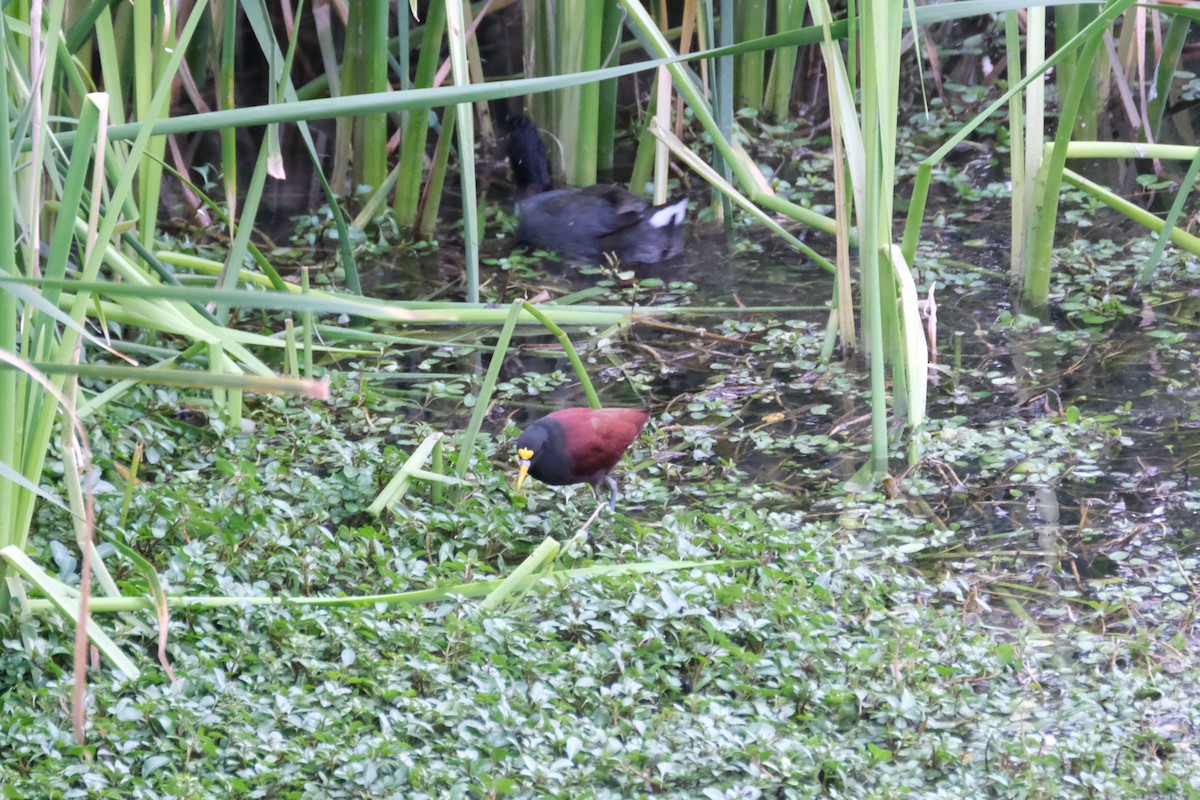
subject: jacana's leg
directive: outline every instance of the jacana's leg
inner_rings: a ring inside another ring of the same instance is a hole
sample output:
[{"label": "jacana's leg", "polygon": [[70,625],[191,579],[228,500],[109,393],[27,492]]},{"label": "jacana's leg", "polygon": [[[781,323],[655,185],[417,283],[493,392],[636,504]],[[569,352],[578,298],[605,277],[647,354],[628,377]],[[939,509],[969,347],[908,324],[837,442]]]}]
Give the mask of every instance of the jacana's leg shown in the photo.
[{"label": "jacana's leg", "polygon": [[610,504],[610,511],[615,512],[615,508],[618,495],[618,484],[612,476],[606,476],[605,481],[611,489]]}]

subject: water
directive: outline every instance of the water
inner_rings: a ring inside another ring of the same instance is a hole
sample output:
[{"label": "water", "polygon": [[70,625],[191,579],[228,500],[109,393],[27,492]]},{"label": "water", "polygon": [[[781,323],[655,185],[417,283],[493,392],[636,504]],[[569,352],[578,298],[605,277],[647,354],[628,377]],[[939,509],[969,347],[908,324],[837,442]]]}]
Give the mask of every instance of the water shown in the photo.
[{"label": "water", "polygon": [[[1079,315],[1053,311],[1045,320],[1022,320],[1008,293],[1007,210],[975,206],[966,224],[929,230],[917,264],[919,282],[937,284],[938,363],[944,366],[930,392],[929,414],[940,423],[961,416],[958,426],[990,436],[961,453],[964,491],[954,490],[955,471],[926,463],[922,469],[944,483],[944,494],[927,498],[931,514],[958,528],[955,547],[939,556],[968,558],[973,565],[1027,583],[1084,581],[1116,576],[1119,565],[1148,552],[1159,561],[1197,549],[1200,503],[1188,500],[1200,470],[1200,336],[1194,328],[1197,286],[1185,287],[1172,303],[1087,328]],[[823,490],[810,476],[823,471],[828,481],[844,481],[860,464],[858,457],[807,455],[799,462],[794,452],[759,448],[749,430],[766,429],[776,439],[833,432],[836,437],[865,444],[869,435],[868,409],[860,390],[868,384],[865,368],[856,356],[842,366],[842,380],[808,383],[779,365],[754,364],[754,349],[755,333],[746,334],[747,345],[698,336],[697,330],[717,331],[727,319],[764,319],[767,315],[733,312],[663,320],[686,330],[636,325],[621,357],[637,359],[630,371],[655,372],[650,384],[636,391],[618,367],[594,378],[605,405],[646,405],[680,415],[689,397],[733,408],[735,419],[721,419],[715,455],[732,460],[757,483],[781,488],[802,508],[821,504]],[[818,306],[829,302],[833,277],[772,238],[731,251],[710,227],[692,231],[684,256],[665,264],[631,266],[637,280],[660,279],[664,287],[636,295],[640,304],[663,302],[693,306]],[[1053,436],[1046,434],[1046,463],[1073,464],[1071,473],[1057,473],[1035,454],[994,452],[1010,425],[1014,442],[1075,412],[1085,419],[1097,419],[1096,452],[1080,463],[1077,452],[1054,456]],[[553,297],[594,287],[607,276],[551,261],[536,271],[484,267],[484,291],[503,298],[551,287]],[[410,298],[457,295],[459,287],[446,284],[455,271],[426,258],[398,272],[384,268],[375,273],[394,285],[377,293]],[[565,359],[525,347],[508,358],[503,377],[571,370]],[[518,425],[554,406],[585,403],[571,382],[511,416]],[[812,341],[822,337],[828,312],[799,310],[772,316],[799,321]],[[513,251],[514,243],[490,239],[484,255],[500,260]],[[810,234],[808,243],[820,252],[833,253],[832,238]],[[1100,286],[1081,289],[1098,295],[1115,289]],[[462,369],[478,369],[469,359]]]}]

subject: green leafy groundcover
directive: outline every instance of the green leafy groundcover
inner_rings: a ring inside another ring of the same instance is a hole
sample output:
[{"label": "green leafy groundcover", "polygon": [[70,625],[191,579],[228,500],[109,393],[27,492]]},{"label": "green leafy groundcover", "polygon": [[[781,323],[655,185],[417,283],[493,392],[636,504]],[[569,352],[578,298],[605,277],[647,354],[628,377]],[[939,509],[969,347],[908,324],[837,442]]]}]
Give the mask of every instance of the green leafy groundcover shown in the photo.
[{"label": "green leafy groundcover", "polygon": [[[1174,575],[1198,572],[1195,556],[1126,578],[1100,610],[1052,595],[1037,625],[1014,617],[981,575],[932,556],[919,570],[912,560],[943,553],[956,536],[882,498],[836,496],[807,511],[772,511],[788,498],[726,465],[709,473],[702,508],[675,463],[647,459],[627,482],[622,514],[597,522],[584,562],[617,563],[663,558],[753,558],[752,569],[595,578],[525,595],[483,617],[476,600],[360,609],[238,607],[173,611],[170,645],[178,686],[151,665],[137,683],[117,683],[106,670],[92,672],[87,745],[74,745],[69,720],[71,632],[48,617],[5,627],[0,669],[0,796],[17,798],[381,798],[526,797],[599,798],[1200,797],[1196,647],[1188,638],[1197,600]],[[456,513],[411,496],[412,510],[384,523],[361,513],[409,447],[425,433],[349,377],[335,376],[335,402],[322,411],[271,398],[253,410],[254,437],[234,436],[173,414],[178,399],[166,390],[141,394],[142,404],[115,414],[93,438],[99,464],[127,458],[134,432],[147,443],[148,461],[127,528],[129,542],[160,568],[169,592],[197,594],[348,594],[420,588],[508,571],[547,534],[565,537],[592,506],[586,493],[537,487],[524,508],[504,491],[504,473],[481,462],[476,471],[484,487]],[[1001,447],[1032,453],[1050,439],[1068,461],[1106,435],[1087,420],[1011,427],[970,445],[990,470]],[[66,580],[78,579],[65,526],[52,509],[43,512],[35,549]],[[154,651],[151,614],[103,618],[131,651]],[[1173,580],[1181,587],[1143,602],[1154,585]],[[508,445],[499,437],[486,443],[500,461]],[[694,439],[685,429],[655,436]],[[912,491],[939,491],[912,478]]]}]

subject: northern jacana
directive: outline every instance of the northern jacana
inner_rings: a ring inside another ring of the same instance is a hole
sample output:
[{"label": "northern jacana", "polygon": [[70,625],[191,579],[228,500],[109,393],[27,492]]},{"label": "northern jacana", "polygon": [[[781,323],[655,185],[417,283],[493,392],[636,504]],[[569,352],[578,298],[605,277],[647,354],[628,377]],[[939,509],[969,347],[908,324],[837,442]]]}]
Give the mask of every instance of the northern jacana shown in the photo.
[{"label": "northern jacana", "polygon": [[611,487],[610,509],[615,510],[618,486],[609,473],[640,433],[649,418],[649,413],[642,409],[616,409],[568,408],[553,412],[535,422],[523,431],[517,442],[519,472],[516,487],[518,493],[529,475],[550,485],[591,484],[596,490],[603,481]]},{"label": "northern jacana", "polygon": [[658,263],[680,255],[684,245],[683,226],[687,204],[686,198],[660,206],[652,206],[623,187],[614,185],[595,185],[580,189],[552,190],[546,153],[536,125],[523,115],[509,120],[507,152],[517,184],[526,196],[517,203],[518,217],[517,238],[535,246],[555,250],[574,258],[596,261],[605,253],[615,253],[622,262]]}]

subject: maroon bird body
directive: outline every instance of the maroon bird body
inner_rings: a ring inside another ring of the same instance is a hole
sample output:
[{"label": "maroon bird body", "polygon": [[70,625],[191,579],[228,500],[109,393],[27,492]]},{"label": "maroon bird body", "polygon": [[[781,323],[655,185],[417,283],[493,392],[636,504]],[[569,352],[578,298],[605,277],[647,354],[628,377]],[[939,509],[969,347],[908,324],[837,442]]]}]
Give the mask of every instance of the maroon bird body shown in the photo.
[{"label": "maroon bird body", "polygon": [[610,507],[615,508],[617,485],[609,472],[640,433],[650,415],[644,409],[609,409],[569,408],[554,412],[530,425],[517,440],[519,471],[517,483],[518,492],[528,474],[547,484],[560,485],[587,483],[598,489],[600,483],[605,482],[611,487]]}]

